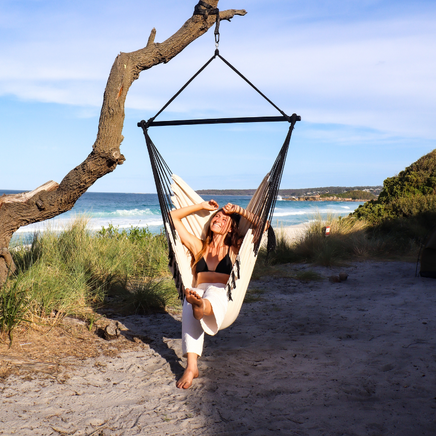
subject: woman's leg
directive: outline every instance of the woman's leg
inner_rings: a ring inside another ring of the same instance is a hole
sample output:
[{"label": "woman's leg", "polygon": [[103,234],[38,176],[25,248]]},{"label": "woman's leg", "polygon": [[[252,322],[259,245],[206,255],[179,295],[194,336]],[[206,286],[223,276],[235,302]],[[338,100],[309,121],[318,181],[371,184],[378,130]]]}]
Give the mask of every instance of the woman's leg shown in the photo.
[{"label": "woman's leg", "polygon": [[[202,289],[185,289],[185,301],[183,306],[182,321],[182,346],[183,356],[187,358],[187,365],[184,373],[176,385],[179,388],[188,389],[192,384],[193,379],[198,377],[199,373],[197,363],[198,357],[202,354],[204,339],[204,327],[208,333],[214,335],[219,329],[221,321],[217,324],[216,319],[210,319],[214,317],[214,311],[211,303],[208,298],[202,298],[204,294],[208,294]],[[214,302],[220,314],[220,320],[224,316],[227,306],[227,296],[223,286],[219,288],[215,286],[212,292],[210,287],[208,288],[210,297]],[[202,319],[208,317],[205,325]]]},{"label": "woman's leg", "polygon": [[[188,389],[191,385],[194,378],[198,377],[197,359],[202,354],[204,339],[204,332],[199,321],[193,317],[193,307],[185,298],[182,315],[182,348],[183,356],[187,358],[187,365],[183,376],[177,381],[176,386],[179,388]],[[198,291],[202,294],[202,289]]]}]

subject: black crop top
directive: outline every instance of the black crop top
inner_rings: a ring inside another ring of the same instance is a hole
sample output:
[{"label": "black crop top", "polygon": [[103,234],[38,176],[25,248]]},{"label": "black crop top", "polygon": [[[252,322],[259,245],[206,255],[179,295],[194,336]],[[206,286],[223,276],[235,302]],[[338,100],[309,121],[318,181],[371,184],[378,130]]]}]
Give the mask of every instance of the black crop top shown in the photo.
[{"label": "black crop top", "polygon": [[226,255],[218,264],[215,270],[214,271],[210,271],[204,258],[204,257],[201,258],[196,265],[196,272],[197,274],[201,272],[213,272],[222,273],[230,275],[232,268],[232,263],[229,254],[230,246]]}]

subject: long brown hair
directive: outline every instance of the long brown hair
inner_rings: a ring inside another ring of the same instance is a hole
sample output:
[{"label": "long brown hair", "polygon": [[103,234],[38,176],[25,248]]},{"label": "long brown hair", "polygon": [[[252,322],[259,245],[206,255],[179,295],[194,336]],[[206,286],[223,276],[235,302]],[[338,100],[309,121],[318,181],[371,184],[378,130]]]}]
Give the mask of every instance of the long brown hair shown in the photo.
[{"label": "long brown hair", "polygon": [[213,233],[211,229],[210,223],[215,215],[220,212],[225,213],[223,214],[230,216],[231,220],[231,225],[229,231],[226,236],[224,240],[224,244],[231,247],[235,247],[238,252],[241,245],[242,240],[239,234],[238,227],[240,219],[240,215],[235,213],[231,214],[226,214],[223,209],[219,209],[210,219],[209,224],[207,231],[205,240],[203,242],[203,247],[200,251],[195,257],[193,255],[192,268],[196,277],[195,265],[197,264],[207,251],[212,241],[213,237]]}]

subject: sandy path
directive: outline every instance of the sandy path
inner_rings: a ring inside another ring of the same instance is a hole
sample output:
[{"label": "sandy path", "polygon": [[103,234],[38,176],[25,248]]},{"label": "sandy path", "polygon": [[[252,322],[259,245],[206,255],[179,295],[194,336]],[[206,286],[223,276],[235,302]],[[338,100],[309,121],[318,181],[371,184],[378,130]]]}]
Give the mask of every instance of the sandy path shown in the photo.
[{"label": "sandy path", "polygon": [[[9,435],[185,435],[277,435],[325,436],[436,435],[436,280],[414,277],[415,265],[409,263],[366,262],[335,270],[301,265],[292,268],[315,270],[325,277],[324,281],[304,283],[288,278],[265,279],[251,283],[250,287],[266,291],[262,294],[263,301],[245,304],[236,324],[216,336],[207,338],[204,357],[200,361],[201,376],[189,391],[175,389],[175,381],[182,371],[179,321],[168,315],[119,318],[129,328],[154,340],[148,347],[116,357],[102,357],[76,363],[56,380],[39,377],[28,379],[11,376],[1,386],[0,434]],[[349,273],[348,281],[331,284],[327,278],[340,270]]]}]

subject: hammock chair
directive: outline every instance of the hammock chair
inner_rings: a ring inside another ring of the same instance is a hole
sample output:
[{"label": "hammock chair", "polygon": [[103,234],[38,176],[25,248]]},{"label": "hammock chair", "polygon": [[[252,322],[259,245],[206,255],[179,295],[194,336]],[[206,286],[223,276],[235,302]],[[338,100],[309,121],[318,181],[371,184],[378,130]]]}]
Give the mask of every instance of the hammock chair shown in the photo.
[{"label": "hammock chair", "polygon": [[[219,32],[219,14],[217,14],[217,27],[215,31],[216,50],[212,57],[163,107],[155,116],[146,121],[142,120],[138,124],[143,130],[150,159],[169,249],[169,266],[181,299],[184,299],[184,289],[195,287],[195,279],[191,266],[191,254],[183,244],[174,226],[170,213],[173,208],[179,208],[200,203],[204,201],[183,179],[172,172],[157,149],[149,135],[148,128],[156,126],[171,126],[234,123],[268,122],[287,121],[290,125],[285,140],[269,173],[265,176],[246,209],[257,217],[255,224],[241,217],[238,229],[243,241],[230,275],[226,288],[229,300],[229,306],[220,329],[226,328],[234,322],[239,314],[262,241],[268,236],[267,250],[271,251],[275,246],[274,233],[270,224],[276,201],[291,136],[295,123],[302,119],[297,115],[288,116],[273,103],[237,70],[218,53]],[[207,119],[161,121],[154,121],[182,91],[216,58],[220,59],[261,95],[283,115],[280,116]],[[183,219],[185,227],[198,238],[204,240],[210,219],[216,213],[202,210]]]}]

